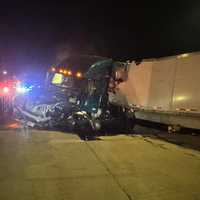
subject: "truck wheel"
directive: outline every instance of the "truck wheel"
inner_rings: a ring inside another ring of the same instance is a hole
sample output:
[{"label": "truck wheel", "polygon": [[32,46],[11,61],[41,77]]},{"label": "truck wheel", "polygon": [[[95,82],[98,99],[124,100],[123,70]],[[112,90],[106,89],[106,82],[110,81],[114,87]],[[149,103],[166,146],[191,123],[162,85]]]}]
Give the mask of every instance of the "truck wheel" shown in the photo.
[{"label": "truck wheel", "polygon": [[123,128],[125,133],[132,133],[135,125],[135,117],[131,117],[131,118],[127,116],[125,116],[124,121],[124,127]]}]

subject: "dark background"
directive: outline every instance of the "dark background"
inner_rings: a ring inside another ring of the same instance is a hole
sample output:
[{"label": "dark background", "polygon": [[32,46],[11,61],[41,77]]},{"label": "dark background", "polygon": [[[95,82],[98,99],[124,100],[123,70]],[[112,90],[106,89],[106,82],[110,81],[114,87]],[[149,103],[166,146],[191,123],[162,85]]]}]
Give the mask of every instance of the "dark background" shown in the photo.
[{"label": "dark background", "polygon": [[54,2],[43,1],[39,2],[33,1],[1,2],[0,9],[0,63],[8,66],[14,69],[29,69],[33,70],[48,66],[56,61],[57,57],[64,52],[64,54],[80,53],[83,54],[93,54],[110,57],[123,61],[141,58],[167,56],[185,52],[200,51],[200,2],[196,1],[149,1],[122,1],[118,3],[115,1],[92,1],[71,2],[67,1]]}]

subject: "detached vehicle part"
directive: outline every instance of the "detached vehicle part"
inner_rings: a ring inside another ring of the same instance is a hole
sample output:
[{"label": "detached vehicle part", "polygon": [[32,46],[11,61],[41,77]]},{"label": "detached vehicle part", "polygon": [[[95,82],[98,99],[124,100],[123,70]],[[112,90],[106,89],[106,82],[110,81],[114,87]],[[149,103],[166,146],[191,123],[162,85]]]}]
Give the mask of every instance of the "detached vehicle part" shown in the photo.
[{"label": "detached vehicle part", "polygon": [[61,94],[57,95],[43,89],[39,91],[33,90],[33,91],[26,95],[20,95],[15,97],[14,106],[14,114],[16,119],[24,123],[29,126],[29,125],[35,127],[53,127],[61,125],[63,120],[64,120],[65,114],[70,112],[72,108],[72,106],[68,104],[65,97],[64,98]]}]

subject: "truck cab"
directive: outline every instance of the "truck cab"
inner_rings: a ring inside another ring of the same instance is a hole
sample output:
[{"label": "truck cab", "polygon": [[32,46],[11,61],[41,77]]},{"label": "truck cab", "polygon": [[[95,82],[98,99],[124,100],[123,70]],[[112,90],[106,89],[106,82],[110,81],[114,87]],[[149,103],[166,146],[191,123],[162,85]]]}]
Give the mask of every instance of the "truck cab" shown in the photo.
[{"label": "truck cab", "polygon": [[50,70],[47,75],[47,88],[55,91],[64,93],[68,99],[69,103],[75,107],[74,112],[69,116],[67,121],[69,126],[81,130],[94,130],[107,129],[118,125],[122,125],[123,130],[127,120],[127,115],[128,109],[121,105],[117,103],[110,101],[110,94],[115,92],[117,84],[121,81],[122,76],[119,76],[119,69],[125,69],[126,63],[116,62],[111,59],[99,57],[83,57],[79,57],[79,59],[73,57],[69,59],[57,66],[52,66]]},{"label": "truck cab", "polygon": [[120,127],[124,130],[127,129],[128,113],[128,109],[121,104],[112,102],[109,95],[115,92],[117,85],[121,80],[123,76],[119,76],[119,69],[126,69],[125,63],[116,62],[111,59],[94,56],[73,56],[56,65],[52,66],[46,74],[45,88],[35,99],[31,93],[25,107],[17,106],[17,110],[24,115],[25,115],[36,124],[43,125],[56,125],[61,124],[68,128],[85,134],[85,131],[89,133],[110,128]]},{"label": "truck cab", "polygon": [[93,56],[81,55],[81,56],[74,55],[64,60],[60,63],[56,65],[52,65],[48,71],[46,77],[46,83],[45,83],[47,90],[53,91],[56,93],[61,93],[65,95],[68,99],[70,103],[80,103],[80,99],[83,97],[88,80],[85,76],[89,69],[91,65],[101,60],[105,60],[107,58],[97,56]]}]

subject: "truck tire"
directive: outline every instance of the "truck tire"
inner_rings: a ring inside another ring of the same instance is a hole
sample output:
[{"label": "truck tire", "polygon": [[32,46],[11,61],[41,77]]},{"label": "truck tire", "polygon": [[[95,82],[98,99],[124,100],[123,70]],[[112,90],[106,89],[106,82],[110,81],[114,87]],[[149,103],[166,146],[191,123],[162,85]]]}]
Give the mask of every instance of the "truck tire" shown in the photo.
[{"label": "truck tire", "polygon": [[135,124],[135,117],[129,117],[126,115],[124,119],[123,126],[124,126],[123,129],[124,133],[129,134],[133,132]]}]

